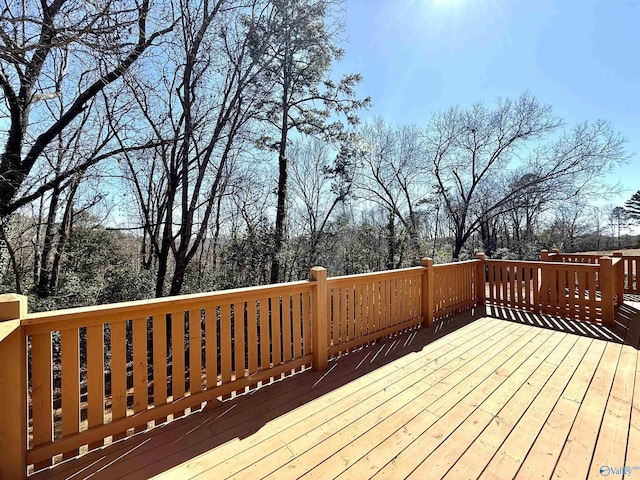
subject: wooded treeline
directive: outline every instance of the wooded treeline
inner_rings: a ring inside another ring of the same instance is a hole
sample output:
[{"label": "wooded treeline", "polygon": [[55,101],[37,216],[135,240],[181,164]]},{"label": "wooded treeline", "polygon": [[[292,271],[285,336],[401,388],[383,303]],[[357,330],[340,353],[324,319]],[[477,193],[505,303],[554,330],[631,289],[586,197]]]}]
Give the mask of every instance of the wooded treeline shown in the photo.
[{"label": "wooded treeline", "polygon": [[624,236],[628,219],[625,208],[591,206],[616,188],[603,182],[603,176],[626,158],[624,140],[606,120],[566,126],[549,107],[530,95],[426,115],[423,126],[392,125],[379,118],[359,123],[358,115],[371,107],[371,100],[357,96],[358,72],[337,77],[332,70],[342,57],[343,12],[348,3],[341,0],[98,0],[34,1],[5,5],[1,15],[0,60],[2,155],[0,162],[0,290],[29,293],[34,309],[110,302],[307,278],[310,266],[324,265],[332,276],[413,265],[426,254],[440,261],[465,258],[482,249],[491,257],[534,258],[541,248],[557,246],[565,250],[611,248],[635,243],[636,239]]}]

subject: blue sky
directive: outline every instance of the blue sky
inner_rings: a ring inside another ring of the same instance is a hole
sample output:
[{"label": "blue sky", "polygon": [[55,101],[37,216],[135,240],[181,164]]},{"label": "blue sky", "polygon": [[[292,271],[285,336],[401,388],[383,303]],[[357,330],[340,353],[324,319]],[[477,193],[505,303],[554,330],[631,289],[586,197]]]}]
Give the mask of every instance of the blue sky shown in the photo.
[{"label": "blue sky", "polygon": [[615,171],[609,181],[621,181],[626,190],[619,198],[610,198],[608,203],[621,204],[640,188],[640,0],[347,0],[345,56],[338,66],[338,72],[360,72],[364,77],[358,94],[372,96],[374,106],[361,117],[381,116],[395,124],[425,124],[431,112],[448,109],[452,105],[469,106],[479,100],[491,105],[498,97],[515,97],[528,90],[542,102],[552,105],[556,114],[570,126],[578,122],[606,119],[628,139],[627,150],[632,156],[629,163]]}]

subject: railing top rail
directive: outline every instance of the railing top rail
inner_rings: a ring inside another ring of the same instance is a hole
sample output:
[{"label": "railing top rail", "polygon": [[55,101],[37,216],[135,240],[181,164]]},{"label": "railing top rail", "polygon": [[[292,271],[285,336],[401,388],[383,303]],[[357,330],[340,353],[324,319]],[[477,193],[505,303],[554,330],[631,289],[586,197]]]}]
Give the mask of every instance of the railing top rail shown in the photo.
[{"label": "railing top rail", "polygon": [[488,259],[484,262],[488,264],[514,264],[531,267],[561,269],[576,268],[590,270],[599,270],[599,264],[572,263],[558,263],[554,262],[532,261],[512,260]]},{"label": "railing top rail", "polygon": [[434,264],[435,269],[436,268],[452,268],[454,267],[467,265],[477,263],[481,260],[477,259],[471,259],[473,260],[469,260],[457,262],[452,262],[440,264]]},{"label": "railing top rail", "polygon": [[[595,254],[578,254],[560,253],[558,254],[554,254],[549,256],[557,256],[563,258],[585,258],[599,260],[604,257],[611,258],[614,265],[621,261],[623,261],[626,259],[633,258],[635,257],[627,256],[628,257],[620,256],[605,255]],[[567,263],[576,265],[583,264],[579,262],[565,262]],[[591,265],[597,265],[600,263],[598,262]]]},{"label": "railing top rail", "polygon": [[599,258],[603,256],[611,256],[609,255],[604,254],[574,253],[565,252],[561,252],[559,253],[550,253],[550,255],[565,256],[575,256],[590,257]]},{"label": "railing top rail", "polygon": [[402,269],[390,270],[351,275],[331,277],[327,278],[327,282],[333,282],[352,281],[356,282],[370,278],[375,278],[379,277],[392,276],[396,277],[408,273],[418,275],[424,270],[424,267],[421,266],[417,267],[411,267]]},{"label": "railing top rail", "polygon": [[153,311],[157,314],[161,309],[167,312],[183,310],[190,306],[198,307],[209,305],[213,303],[232,303],[246,299],[252,299],[269,296],[275,292],[285,294],[301,290],[309,291],[315,282],[307,280],[302,281],[241,288],[177,296],[84,307],[34,313],[29,314],[21,320],[21,325],[33,325],[63,320],[78,320],[84,318],[93,318],[107,316],[121,316],[126,315],[130,318],[150,315]]},{"label": "railing top rail", "polygon": [[596,254],[582,254],[574,253],[576,254],[566,253],[560,253],[556,254],[549,254],[550,257],[569,258],[579,258],[592,259],[596,259],[596,260],[604,256],[610,256],[612,255]]}]

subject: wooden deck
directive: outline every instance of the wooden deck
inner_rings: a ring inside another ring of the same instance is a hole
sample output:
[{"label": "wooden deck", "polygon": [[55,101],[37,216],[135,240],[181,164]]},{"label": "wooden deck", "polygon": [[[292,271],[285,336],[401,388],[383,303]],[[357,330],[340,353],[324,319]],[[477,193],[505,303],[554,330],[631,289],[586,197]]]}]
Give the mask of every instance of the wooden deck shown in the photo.
[{"label": "wooden deck", "polygon": [[[639,467],[626,478],[640,477],[640,302],[623,305],[615,329],[504,310],[490,310],[490,316],[460,316],[437,324],[435,329],[420,329],[330,361],[327,372],[305,372],[231,400],[212,410],[199,412],[33,475],[32,479],[71,479],[212,478],[348,478],[460,478],[602,478],[600,468]],[[608,478],[624,478],[613,470]]]}]

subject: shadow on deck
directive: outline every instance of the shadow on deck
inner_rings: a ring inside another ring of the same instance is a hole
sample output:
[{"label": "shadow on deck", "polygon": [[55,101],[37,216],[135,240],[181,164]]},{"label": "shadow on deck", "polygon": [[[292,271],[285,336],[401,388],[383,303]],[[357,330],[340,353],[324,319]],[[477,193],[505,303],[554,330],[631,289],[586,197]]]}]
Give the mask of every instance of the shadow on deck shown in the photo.
[{"label": "shadow on deck", "polygon": [[[226,401],[216,408],[205,409],[76,458],[64,462],[52,468],[32,475],[32,479],[148,478],[165,473],[170,478],[189,478],[205,471],[203,478],[223,478],[216,474],[215,466],[235,461],[237,455],[250,448],[254,456],[259,450],[259,455],[246,461],[249,466],[254,461],[264,461],[271,456],[284,455],[282,465],[299,454],[274,441],[270,449],[255,450],[270,435],[264,427],[304,406],[304,419],[313,414],[322,425],[322,415],[315,415],[330,403],[347,397],[331,393],[344,389],[351,389],[350,384],[360,379],[373,383],[378,382],[378,389],[385,388],[390,368],[403,368],[396,361],[403,358],[405,363],[411,361],[411,354],[418,354],[431,344],[436,368],[438,363],[438,350],[448,345],[447,335],[469,326],[479,332],[486,317],[521,324],[508,329],[513,332],[522,326],[537,327],[612,343],[630,345],[637,350],[640,337],[640,303],[629,302],[621,307],[618,319],[614,328],[493,307],[471,311],[438,321],[429,329],[420,328],[330,360],[328,371],[316,372],[308,370]],[[223,445],[225,450],[218,456],[197,458]],[[304,435],[309,426],[300,420],[300,431],[291,431],[297,435]],[[425,375],[436,370],[432,367],[424,367]],[[239,474],[238,478],[250,478],[249,474]],[[178,472],[168,472],[177,467],[182,469]],[[326,401],[318,400],[330,393]],[[471,330],[467,338],[475,338]],[[421,357],[416,355],[415,360],[422,361]]]}]

